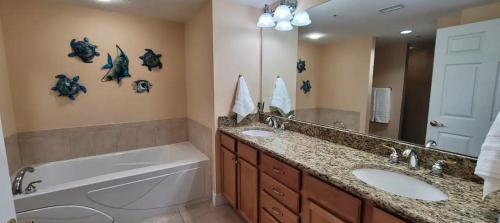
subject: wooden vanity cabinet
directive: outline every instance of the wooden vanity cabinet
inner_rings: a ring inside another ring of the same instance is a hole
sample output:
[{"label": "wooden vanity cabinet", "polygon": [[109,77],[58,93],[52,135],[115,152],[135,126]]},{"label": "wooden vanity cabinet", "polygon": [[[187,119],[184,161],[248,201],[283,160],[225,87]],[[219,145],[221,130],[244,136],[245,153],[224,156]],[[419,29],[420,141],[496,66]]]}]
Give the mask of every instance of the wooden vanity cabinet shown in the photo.
[{"label": "wooden vanity cabinet", "polygon": [[236,141],[228,136],[221,133],[221,144],[220,148],[221,156],[222,183],[222,194],[227,201],[232,207],[237,208],[237,158],[235,150]]},{"label": "wooden vanity cabinet", "polygon": [[238,210],[240,214],[247,222],[256,223],[258,222],[258,171],[257,165],[258,155],[258,151],[242,143],[238,142],[237,148],[238,160]]},{"label": "wooden vanity cabinet", "polygon": [[362,200],[322,181],[308,174],[304,174],[303,179],[302,202],[302,209],[301,213],[302,217],[302,223],[361,223],[362,205]]}]

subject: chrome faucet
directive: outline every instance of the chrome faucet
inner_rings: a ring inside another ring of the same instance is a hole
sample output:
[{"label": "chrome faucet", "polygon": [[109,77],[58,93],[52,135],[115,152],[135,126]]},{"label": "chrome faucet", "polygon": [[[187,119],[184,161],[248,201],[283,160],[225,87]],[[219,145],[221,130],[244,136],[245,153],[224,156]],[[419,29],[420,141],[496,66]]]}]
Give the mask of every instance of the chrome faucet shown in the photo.
[{"label": "chrome faucet", "polygon": [[405,158],[409,158],[408,165],[409,169],[414,170],[418,170],[419,168],[419,160],[416,152],[415,149],[412,148],[408,148],[404,150],[402,154]]},{"label": "chrome faucet", "polygon": [[390,154],[389,159],[389,163],[394,164],[400,163],[399,162],[399,156],[395,148],[384,144],[385,145],[381,145],[384,147],[390,149],[392,153]]},{"label": "chrome faucet", "polygon": [[17,173],[12,183],[12,191],[13,195],[23,194],[23,189],[22,185],[24,177],[27,172],[33,173],[36,170],[32,167],[24,167]]}]

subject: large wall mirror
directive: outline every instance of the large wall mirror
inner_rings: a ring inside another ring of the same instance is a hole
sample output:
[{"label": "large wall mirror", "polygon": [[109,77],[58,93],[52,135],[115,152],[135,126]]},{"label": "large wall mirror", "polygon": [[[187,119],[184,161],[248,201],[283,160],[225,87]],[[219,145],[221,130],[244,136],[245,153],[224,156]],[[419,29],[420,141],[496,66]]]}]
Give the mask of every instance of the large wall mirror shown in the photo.
[{"label": "large wall mirror", "polygon": [[[269,28],[263,29],[262,48],[262,99],[265,103],[265,111],[307,122],[336,127],[432,147],[469,156],[477,157],[486,134],[500,109],[500,18],[500,2],[496,0],[398,0],[332,0],[308,9],[312,22],[309,26],[299,27],[287,32],[282,32]],[[272,106],[276,95],[287,93],[289,98],[289,109],[282,109]],[[278,77],[286,84],[286,91],[277,92]],[[305,70],[299,70],[296,63],[300,60],[305,61]]]}]

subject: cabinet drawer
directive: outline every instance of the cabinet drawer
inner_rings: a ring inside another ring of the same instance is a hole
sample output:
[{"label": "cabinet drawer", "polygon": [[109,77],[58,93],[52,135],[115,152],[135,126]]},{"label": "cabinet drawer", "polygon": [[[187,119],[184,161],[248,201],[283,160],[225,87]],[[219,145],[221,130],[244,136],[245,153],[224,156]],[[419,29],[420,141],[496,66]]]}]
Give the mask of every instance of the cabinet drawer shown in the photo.
[{"label": "cabinet drawer", "polygon": [[260,166],[262,171],[291,189],[296,191],[300,191],[300,171],[284,163],[269,156],[262,153]]},{"label": "cabinet drawer", "polygon": [[326,208],[335,215],[347,222],[358,223],[360,222],[362,201],[356,197],[345,192],[314,177],[308,174],[304,174],[303,193],[303,205],[308,201],[313,201],[318,204]]},{"label": "cabinet drawer", "polygon": [[258,154],[257,150],[243,143],[239,142],[237,147],[238,149],[237,155],[238,154],[240,158],[242,158],[250,163],[254,165],[257,165],[257,158]]},{"label": "cabinet drawer", "polygon": [[266,211],[276,219],[280,222],[285,223],[298,223],[299,217],[289,210],[284,206],[277,201],[273,199],[270,195],[263,191],[261,191],[260,196],[260,203],[262,211]]},{"label": "cabinet drawer", "polygon": [[299,213],[299,194],[296,192],[288,188],[271,177],[264,173],[261,173],[260,188],[274,198],[283,204],[295,213]]},{"label": "cabinet drawer", "polygon": [[222,146],[229,150],[233,152],[235,152],[235,150],[236,140],[233,138],[223,133],[221,133],[220,136],[220,142]]},{"label": "cabinet drawer", "polygon": [[262,209],[260,211],[260,223],[279,223],[279,221],[278,221],[270,214],[269,214],[266,210]]}]

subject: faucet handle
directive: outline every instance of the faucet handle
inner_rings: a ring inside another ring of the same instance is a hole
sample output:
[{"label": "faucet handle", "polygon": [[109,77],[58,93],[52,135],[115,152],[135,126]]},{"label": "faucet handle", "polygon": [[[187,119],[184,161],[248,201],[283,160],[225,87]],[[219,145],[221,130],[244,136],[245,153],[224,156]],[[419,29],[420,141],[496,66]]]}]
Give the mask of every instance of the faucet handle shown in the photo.
[{"label": "faucet handle", "polygon": [[27,187],[26,188],[24,193],[27,194],[31,194],[36,192],[37,190],[36,186],[34,185],[37,184],[42,183],[42,180],[39,180],[29,183]]},{"label": "faucet handle", "polygon": [[389,146],[385,144],[382,145],[382,146],[391,150],[392,153],[390,154],[389,159],[389,163],[395,164],[399,163],[399,156],[397,150],[393,147]]},{"label": "faucet handle", "polygon": [[452,165],[457,163],[454,161],[437,160],[432,166],[431,170],[429,174],[434,176],[438,176],[442,177],[443,175],[444,168],[443,164]]},{"label": "faucet handle", "polygon": [[285,130],[286,129],[286,125],[290,122],[282,122],[280,126],[281,131],[282,130]]}]

